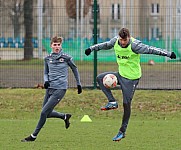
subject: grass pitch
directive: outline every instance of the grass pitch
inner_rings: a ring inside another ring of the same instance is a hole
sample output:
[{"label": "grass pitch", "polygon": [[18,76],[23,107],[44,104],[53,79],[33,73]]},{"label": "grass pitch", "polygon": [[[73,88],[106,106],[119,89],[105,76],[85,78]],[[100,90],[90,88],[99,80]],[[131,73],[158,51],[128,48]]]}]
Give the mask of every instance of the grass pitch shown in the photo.
[{"label": "grass pitch", "polygon": [[[181,120],[180,122],[181,114],[181,103],[180,99],[181,95],[181,91],[160,91],[156,90],[150,91],[137,90],[132,103],[132,113],[126,135],[126,138],[119,142],[113,142],[112,138],[116,135],[121,124],[122,114],[122,93],[118,90],[113,90],[113,93],[118,100],[119,104],[119,110],[104,111],[100,111],[100,107],[107,103],[106,99],[100,90],[83,90],[82,94],[78,95],[76,89],[69,89],[64,98],[55,109],[60,112],[71,113],[72,115],[70,129],[65,129],[63,120],[57,119],[48,119],[44,127],[41,131],[36,141],[31,143],[22,143],[20,140],[32,133],[38,121],[42,103],[43,96],[45,91],[41,89],[0,89],[0,107],[1,111],[0,116],[0,126],[1,130],[0,143],[0,149],[5,150],[12,150],[16,149],[27,150],[33,149],[40,150],[47,150],[51,149],[58,150],[116,150],[124,149],[129,150],[181,150]],[[80,122],[81,118],[86,114],[93,120],[89,123],[84,123]]]}]

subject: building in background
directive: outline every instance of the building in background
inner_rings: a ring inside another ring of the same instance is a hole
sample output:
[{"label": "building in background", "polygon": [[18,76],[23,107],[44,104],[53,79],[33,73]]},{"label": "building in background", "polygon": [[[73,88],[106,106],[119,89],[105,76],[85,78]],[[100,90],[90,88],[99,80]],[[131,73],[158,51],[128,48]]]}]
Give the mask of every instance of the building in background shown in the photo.
[{"label": "building in background", "polygon": [[[111,0],[107,1],[103,0],[97,0],[98,6],[98,30],[97,28],[99,38],[110,38],[116,35],[121,27],[125,27],[129,28],[133,36],[143,39],[168,39],[166,38],[175,39],[173,38],[180,39],[181,37],[181,31],[180,27],[181,21],[181,0],[115,0]],[[79,37],[92,39],[94,18],[93,5],[93,0],[41,0],[43,4],[42,9],[43,22],[42,29],[44,38],[49,38],[53,35],[58,34],[66,38],[74,38]],[[0,16],[1,14],[0,23],[0,37],[5,37],[6,39],[9,37],[15,38],[18,37],[24,37],[23,14],[22,8],[23,6],[23,0],[7,1],[1,0],[0,7]],[[38,11],[39,7],[37,5],[39,0],[34,0],[33,16],[34,16],[33,32],[34,32],[33,36],[37,39],[38,25]]]}]

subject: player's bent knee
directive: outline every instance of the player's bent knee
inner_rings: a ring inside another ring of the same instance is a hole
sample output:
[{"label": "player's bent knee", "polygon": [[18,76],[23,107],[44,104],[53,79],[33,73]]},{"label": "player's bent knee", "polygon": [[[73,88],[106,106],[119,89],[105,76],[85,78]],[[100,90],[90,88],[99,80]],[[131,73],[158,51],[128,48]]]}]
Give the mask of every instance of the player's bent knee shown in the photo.
[{"label": "player's bent knee", "polygon": [[101,75],[98,75],[96,78],[97,82],[103,81],[102,80],[102,79]]}]

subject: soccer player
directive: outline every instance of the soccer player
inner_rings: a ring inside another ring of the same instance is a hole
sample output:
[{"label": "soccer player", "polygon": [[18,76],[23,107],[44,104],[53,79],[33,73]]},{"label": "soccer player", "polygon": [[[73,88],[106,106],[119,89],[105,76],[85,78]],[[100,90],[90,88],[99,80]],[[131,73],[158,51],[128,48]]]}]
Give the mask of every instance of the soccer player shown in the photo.
[{"label": "soccer player", "polygon": [[47,118],[59,118],[65,121],[65,128],[68,129],[70,124],[69,119],[71,118],[71,114],[67,114],[56,112],[53,108],[61,101],[65,94],[68,87],[68,71],[69,67],[70,67],[75,77],[79,95],[82,91],[82,90],[79,73],[77,68],[74,62],[73,63],[73,58],[67,54],[63,52],[62,47],[63,38],[55,36],[51,39],[51,43],[52,53],[46,57],[45,56],[44,63],[44,88],[46,89],[46,93],[44,97],[43,107],[41,112],[39,121],[33,133],[29,136],[22,140],[20,141],[25,142],[35,141],[41,129],[45,123]]},{"label": "soccer player", "polygon": [[152,47],[154,46],[149,46],[144,44],[140,41],[130,36],[130,32],[127,28],[123,28],[119,31],[118,36],[117,36],[113,38],[109,41],[101,43],[91,46],[84,51],[87,56],[91,54],[92,51],[107,50],[113,48],[114,48],[116,58],[118,66],[119,66],[118,72],[108,72],[102,73],[97,76],[97,81],[101,89],[105,95],[107,97],[108,101],[107,105],[101,108],[101,110],[107,110],[116,109],[118,108],[118,104],[116,100],[112,94],[111,90],[107,88],[103,85],[103,78],[106,74],[110,73],[116,75],[116,76],[118,80],[118,84],[120,84],[120,89],[122,90],[123,98],[123,112],[122,123],[118,133],[113,139],[113,141],[120,141],[123,137],[124,139],[129,120],[131,113],[131,104],[134,93],[142,74],[141,72],[140,59],[140,54],[153,54],[168,57],[172,59],[176,59],[176,56],[174,52],[169,52],[160,48]]}]

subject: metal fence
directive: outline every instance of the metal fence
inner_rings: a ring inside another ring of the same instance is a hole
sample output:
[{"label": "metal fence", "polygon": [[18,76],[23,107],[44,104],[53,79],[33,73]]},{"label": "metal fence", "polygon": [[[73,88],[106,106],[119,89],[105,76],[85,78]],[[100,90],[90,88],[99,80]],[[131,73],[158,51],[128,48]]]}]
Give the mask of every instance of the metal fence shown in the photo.
[{"label": "metal fence", "polygon": [[[158,47],[175,52],[177,56],[177,60],[170,60],[169,58],[152,55],[141,55],[142,77],[138,86],[141,89],[181,89],[181,45],[180,41],[181,37],[181,0],[156,0],[152,1],[148,0],[136,0],[132,1],[120,0],[112,0],[108,1],[102,0],[67,0],[63,1],[55,0],[33,0],[33,24],[32,37],[31,41],[33,46],[33,59],[29,60],[24,60],[24,43],[26,39],[25,35],[24,16],[24,1],[6,1],[0,0],[0,73],[0,88],[13,87],[25,87],[30,88],[40,86],[43,84],[43,57],[51,52],[50,43],[50,38],[55,35],[59,35],[64,37],[63,50],[74,58],[76,64],[80,72],[81,80],[83,87],[95,87],[95,78],[97,74],[107,71],[117,71],[118,69],[113,49],[106,51],[99,51],[97,54],[97,58],[95,58],[94,54],[88,57],[84,54],[84,50],[91,45],[107,41],[118,34],[118,31],[123,27],[127,27],[130,31],[132,36],[140,40],[144,43],[149,45]],[[69,81],[69,87],[76,87],[75,80],[70,70]],[[154,62],[154,65],[150,65],[150,61]]]}]

